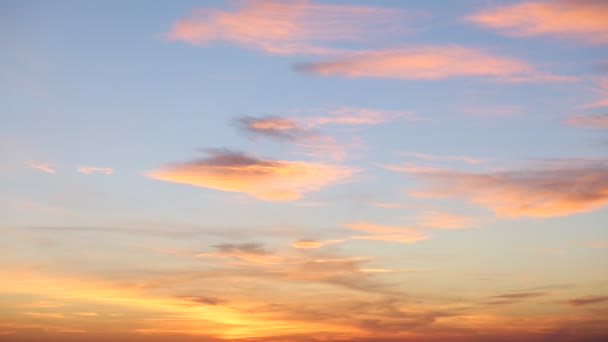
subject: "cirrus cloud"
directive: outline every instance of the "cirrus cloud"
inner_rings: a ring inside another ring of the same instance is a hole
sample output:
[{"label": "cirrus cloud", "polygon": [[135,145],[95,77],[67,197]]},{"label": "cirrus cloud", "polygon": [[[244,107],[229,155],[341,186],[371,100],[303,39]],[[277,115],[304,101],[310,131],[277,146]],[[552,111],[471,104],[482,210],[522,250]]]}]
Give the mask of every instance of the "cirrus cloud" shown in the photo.
[{"label": "cirrus cloud", "polygon": [[313,162],[264,159],[225,149],[207,149],[207,157],[188,162],[168,164],[159,170],[148,172],[147,177],[171,182],[187,184],[224,191],[245,193],[257,198],[265,200],[294,200],[302,197],[303,193],[318,190],[333,183],[337,183],[345,181],[358,170],[340,166]]},{"label": "cirrus cloud", "polygon": [[590,128],[595,128],[604,129],[608,128],[608,114],[591,114],[587,115],[581,114],[574,114],[569,116],[565,118],[565,123],[572,126],[576,126]]},{"label": "cirrus cloud", "polygon": [[304,0],[292,1],[260,0],[237,1],[237,7],[233,10],[207,9],[196,9],[187,17],[178,20],[166,35],[168,39],[185,41],[192,44],[201,44],[213,41],[227,41],[273,54],[320,54],[331,53],[335,49],[325,46],[326,43],[338,41],[355,41],[379,33],[384,33],[392,26],[398,25],[403,20],[397,20],[403,11],[386,8],[363,6],[319,4]]},{"label": "cirrus cloud", "polygon": [[517,36],[525,36],[550,35],[571,38],[599,44],[608,44],[608,2],[601,0],[564,0],[549,2],[527,2],[511,5],[507,5],[478,12],[468,17],[467,20],[489,28],[496,29],[508,35]]},{"label": "cirrus cloud", "polygon": [[340,75],[348,77],[363,77],[423,80],[432,80],[456,77],[488,77],[504,81],[518,82],[529,81],[570,81],[574,78],[543,73],[536,70],[528,63],[511,58],[491,54],[481,50],[454,45],[444,46],[421,46],[379,50],[372,50],[348,53],[330,60],[296,65],[295,69],[304,72],[323,75]]}]

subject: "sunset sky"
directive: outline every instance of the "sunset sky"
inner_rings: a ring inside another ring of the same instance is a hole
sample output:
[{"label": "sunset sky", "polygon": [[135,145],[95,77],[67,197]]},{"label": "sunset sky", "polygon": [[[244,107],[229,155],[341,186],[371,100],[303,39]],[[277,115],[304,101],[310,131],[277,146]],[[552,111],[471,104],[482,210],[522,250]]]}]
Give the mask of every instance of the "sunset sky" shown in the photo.
[{"label": "sunset sky", "polygon": [[608,0],[517,1],[485,0],[376,0],[38,1],[0,0],[0,341],[363,342],[608,341]]}]

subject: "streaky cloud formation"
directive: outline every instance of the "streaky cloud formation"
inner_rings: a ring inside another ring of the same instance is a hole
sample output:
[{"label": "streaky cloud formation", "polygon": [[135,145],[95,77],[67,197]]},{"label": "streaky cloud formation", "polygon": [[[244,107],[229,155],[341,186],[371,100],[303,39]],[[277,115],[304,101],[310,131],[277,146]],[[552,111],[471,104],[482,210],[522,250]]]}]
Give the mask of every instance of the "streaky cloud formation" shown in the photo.
[{"label": "streaky cloud formation", "polygon": [[52,164],[43,162],[27,161],[26,164],[27,165],[32,168],[48,173],[56,173],[56,170],[54,169]]},{"label": "streaky cloud formation", "polygon": [[306,249],[315,249],[330,244],[339,243],[344,241],[346,241],[342,239],[326,240],[319,240],[305,239],[301,239],[297,241],[296,241],[291,244],[291,246],[295,248]]},{"label": "streaky cloud formation", "polygon": [[113,173],[113,169],[108,167],[85,166],[84,166],[78,166],[77,168],[77,172],[85,174],[101,173],[104,174],[109,175]]},{"label": "streaky cloud formation", "polygon": [[160,170],[148,172],[147,177],[171,182],[187,184],[224,191],[245,193],[257,198],[265,200],[294,200],[302,197],[303,193],[318,190],[329,185],[345,181],[358,170],[341,166],[311,162],[264,159],[225,149],[209,149],[204,151],[207,157],[184,163],[169,164]]},{"label": "streaky cloud formation", "polygon": [[599,95],[600,99],[593,102],[584,104],[579,107],[582,108],[591,108],[604,107],[608,107],[608,77],[602,77],[594,81],[597,83],[597,87],[593,90]]},{"label": "streaky cloud formation", "polygon": [[402,11],[393,9],[367,6],[320,4],[304,0],[291,1],[261,0],[236,1],[237,7],[233,10],[207,9],[196,9],[186,18],[179,19],[165,36],[169,39],[185,41],[192,44],[202,44],[214,41],[227,41],[273,54],[325,54],[337,51],[326,44],[337,41],[358,41],[375,33],[384,33],[392,27],[397,28]]},{"label": "streaky cloud formation", "polygon": [[214,252],[201,253],[194,255],[197,257],[214,257],[225,258],[223,257],[237,258],[248,262],[266,264],[281,262],[281,257],[273,254],[263,248],[263,245],[258,243],[244,243],[242,244],[223,244],[212,246],[217,250]]},{"label": "streaky cloud formation", "polygon": [[608,301],[608,296],[588,296],[586,297],[580,297],[565,301],[564,303],[573,306],[583,306],[597,304]]},{"label": "streaky cloud formation", "polygon": [[608,2],[601,0],[559,0],[561,1],[538,2],[525,2],[483,10],[468,17],[467,20],[489,28],[496,29],[508,35],[524,37],[543,35],[549,35],[580,40],[591,43],[602,44],[608,43]]},{"label": "streaky cloud formation", "polygon": [[418,158],[425,160],[436,161],[459,161],[470,164],[479,164],[487,162],[487,160],[465,156],[456,155],[452,156],[448,155],[435,155],[426,153],[410,152],[401,152],[400,155],[413,157]]},{"label": "streaky cloud formation", "polygon": [[351,239],[384,241],[391,242],[412,243],[418,241],[424,240],[430,237],[423,234],[418,230],[411,228],[392,225],[384,225],[367,222],[355,222],[342,225],[349,229],[368,233],[368,235],[362,235],[352,236]]},{"label": "streaky cloud formation", "polygon": [[235,119],[235,122],[238,128],[250,134],[263,136],[279,140],[294,141],[315,136],[314,132],[312,132],[303,128],[294,120],[275,116],[266,116],[264,117],[243,117]]},{"label": "streaky cloud formation", "polygon": [[353,78],[360,77],[404,79],[417,80],[435,80],[456,77],[483,77],[512,82],[535,81],[572,81],[571,77],[560,76],[542,73],[537,71],[529,64],[512,58],[494,55],[481,50],[455,45],[420,46],[380,50],[372,50],[348,53],[330,60],[296,65],[294,69],[304,72],[322,75],[340,75]]},{"label": "streaky cloud formation", "polygon": [[589,128],[608,129],[608,114],[590,114],[586,115],[582,114],[575,114],[568,116],[565,120],[566,124],[573,126],[577,126],[582,127]]},{"label": "streaky cloud formation", "polygon": [[478,173],[436,168],[396,167],[389,168],[396,171],[406,172],[413,177],[427,182],[424,190],[414,191],[413,195],[421,197],[446,197],[463,198],[493,211],[499,216],[518,217],[522,216],[545,217],[561,216],[590,211],[608,204],[608,161],[602,160],[565,159],[557,161],[542,161],[537,165],[523,169]]},{"label": "streaky cloud formation", "polygon": [[301,120],[308,126],[317,126],[333,124],[348,125],[375,125],[399,118],[404,118],[410,120],[418,120],[422,119],[413,112],[405,111],[387,110],[342,106],[329,111],[329,115],[325,116],[315,116]]}]

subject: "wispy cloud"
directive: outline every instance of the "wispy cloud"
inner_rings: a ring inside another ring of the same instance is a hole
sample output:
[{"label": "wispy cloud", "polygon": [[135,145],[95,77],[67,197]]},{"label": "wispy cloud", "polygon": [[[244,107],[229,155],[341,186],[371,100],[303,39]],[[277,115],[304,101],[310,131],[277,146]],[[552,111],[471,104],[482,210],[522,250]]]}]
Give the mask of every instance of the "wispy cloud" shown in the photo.
[{"label": "wispy cloud", "polygon": [[608,296],[589,296],[585,297],[581,297],[568,300],[563,302],[564,303],[573,306],[582,306],[596,304],[608,301]]},{"label": "wispy cloud", "polygon": [[210,149],[205,151],[207,157],[189,162],[169,164],[160,170],[148,172],[146,175],[151,178],[172,182],[181,183],[225,191],[246,193],[257,198],[267,200],[293,200],[302,197],[303,193],[318,190],[329,185],[345,181],[358,170],[340,166],[310,162],[263,159],[224,149]]},{"label": "wispy cloud", "polygon": [[108,175],[113,173],[113,169],[108,167],[87,166],[78,166],[77,168],[77,172],[81,173],[86,174],[100,173]]},{"label": "wispy cloud", "polygon": [[217,251],[196,254],[195,257],[208,257],[223,258],[227,257],[240,259],[248,262],[266,264],[280,262],[282,258],[264,249],[262,244],[256,243],[245,243],[241,244],[222,244],[213,246]]},{"label": "wispy cloud", "polygon": [[56,171],[53,167],[53,164],[43,162],[27,161],[26,164],[27,165],[32,168],[40,170],[47,173],[56,173]]},{"label": "wispy cloud", "polygon": [[304,239],[303,239],[295,241],[290,245],[295,248],[306,249],[315,249],[330,244],[339,243],[344,241],[346,241],[342,239],[326,240],[320,240]]},{"label": "wispy cloud", "polygon": [[348,77],[360,77],[434,80],[455,77],[484,77],[513,82],[528,81],[567,81],[573,78],[538,72],[528,63],[511,58],[494,55],[481,50],[454,45],[446,46],[427,46],[407,47],[398,49],[372,50],[348,53],[331,60],[297,65],[295,70],[323,75],[340,75]]},{"label": "wispy cloud", "polygon": [[352,239],[385,241],[393,242],[410,243],[423,240],[430,238],[416,229],[412,228],[392,225],[384,225],[367,222],[355,222],[342,225],[349,229],[369,233],[366,235],[351,236]]},{"label": "wispy cloud", "polygon": [[414,196],[429,197],[451,197],[462,198],[492,210],[498,215],[515,217],[522,216],[551,217],[589,211],[608,204],[608,162],[604,160],[567,159],[556,161],[541,161],[536,165],[522,169],[481,173],[459,171],[448,169],[417,167],[393,167],[389,169],[408,173],[412,176],[427,182],[425,189],[413,192]]},{"label": "wispy cloud", "polygon": [[478,221],[474,218],[470,217],[451,213],[435,211],[430,211],[422,214],[419,218],[417,223],[422,226],[426,227],[442,229],[458,229],[469,228],[475,226]]},{"label": "wispy cloud", "polygon": [[333,124],[348,125],[376,125],[400,118],[403,118],[409,120],[420,120],[421,118],[414,113],[408,111],[386,110],[367,108],[362,108],[343,106],[328,111],[328,115],[322,116],[315,116],[307,118],[303,118],[302,121],[305,125],[312,126],[317,126]]},{"label": "wispy cloud", "polygon": [[331,42],[342,41],[358,41],[398,27],[402,20],[397,20],[404,14],[399,10],[378,7],[320,4],[304,0],[293,1],[259,0],[236,1],[237,7],[231,10],[211,9],[194,9],[189,16],[178,20],[166,35],[167,39],[182,40],[192,44],[202,44],[214,41],[227,41],[273,54],[319,54],[330,53],[336,50],[326,45]]},{"label": "wispy cloud", "polygon": [[283,142],[288,142],[299,148],[299,153],[305,155],[324,159],[328,158],[336,160],[343,160],[346,156],[346,147],[339,143],[336,138],[305,126],[297,119],[292,119],[275,116],[266,116],[262,117],[242,117],[234,120],[237,127],[247,135],[252,138],[262,137]]},{"label": "wispy cloud", "polygon": [[496,29],[508,35],[528,37],[528,36],[547,35],[570,38],[598,44],[608,43],[608,3],[601,0],[561,0],[549,2],[526,2],[502,6],[481,11],[468,17],[467,20],[490,28]]},{"label": "wispy cloud", "polygon": [[295,120],[274,116],[267,116],[263,117],[241,117],[234,120],[238,128],[249,134],[263,136],[279,140],[288,141],[294,141],[312,137],[316,135],[316,133],[301,127]]},{"label": "wispy cloud", "polygon": [[602,77],[595,80],[597,86],[592,90],[599,95],[599,100],[584,104],[579,107],[582,108],[591,108],[604,107],[608,107],[608,77]]},{"label": "wispy cloud", "polygon": [[470,164],[478,164],[482,163],[487,162],[487,160],[465,156],[457,155],[452,156],[448,155],[436,155],[424,153],[410,152],[401,152],[400,155],[413,157],[418,158],[425,160],[436,161],[457,161],[464,162]]},{"label": "wispy cloud", "polygon": [[565,123],[572,126],[576,126],[588,128],[593,128],[604,129],[608,128],[608,114],[590,114],[586,115],[582,114],[575,114],[569,116],[565,118]]},{"label": "wispy cloud", "polygon": [[517,292],[515,293],[508,293],[497,295],[490,297],[488,301],[484,302],[484,304],[495,306],[496,305],[506,305],[518,303],[523,301],[537,298],[549,295],[551,292]]}]

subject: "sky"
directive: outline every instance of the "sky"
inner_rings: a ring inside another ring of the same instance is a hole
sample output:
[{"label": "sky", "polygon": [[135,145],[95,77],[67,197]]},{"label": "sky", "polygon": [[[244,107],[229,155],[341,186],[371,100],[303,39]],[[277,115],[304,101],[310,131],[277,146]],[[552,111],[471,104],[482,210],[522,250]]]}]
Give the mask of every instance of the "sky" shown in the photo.
[{"label": "sky", "polygon": [[507,1],[491,0],[349,0],[67,1],[0,0],[0,340],[5,341],[337,342],[608,341],[608,10],[604,0]]}]

